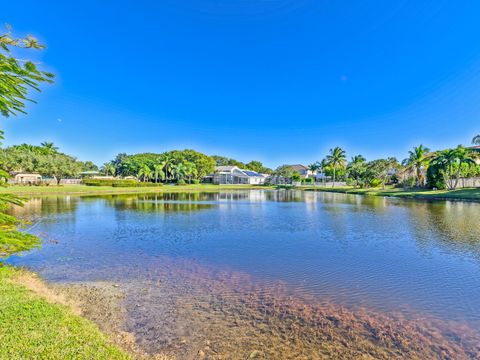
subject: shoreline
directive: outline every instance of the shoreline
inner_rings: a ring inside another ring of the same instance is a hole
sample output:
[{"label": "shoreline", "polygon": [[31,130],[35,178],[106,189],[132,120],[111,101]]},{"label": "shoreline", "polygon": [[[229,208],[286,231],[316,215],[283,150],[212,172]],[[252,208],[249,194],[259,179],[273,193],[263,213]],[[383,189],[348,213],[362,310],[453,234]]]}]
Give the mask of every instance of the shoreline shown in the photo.
[{"label": "shoreline", "polygon": [[392,187],[384,189],[374,188],[369,188],[365,189],[359,188],[355,189],[351,187],[325,188],[313,187],[304,187],[302,191],[312,191],[336,193],[367,196],[386,197],[414,200],[431,201],[457,201],[472,202],[476,203],[480,202],[480,188],[468,188],[453,190],[436,190],[414,189],[392,188]]},{"label": "shoreline", "polygon": [[[173,193],[182,192],[211,192],[226,191],[249,190],[276,190],[276,186],[258,185],[221,185],[199,184],[175,186],[177,185],[170,185],[146,187],[122,187],[73,185],[40,187],[32,186],[12,186],[0,189],[0,194],[4,194],[8,193],[20,196],[28,197],[41,196],[64,195],[92,196],[99,195],[134,194]],[[480,202],[480,188],[466,188],[454,190],[440,190],[408,189],[388,187],[386,189],[374,188],[361,189],[363,188],[344,187],[330,188],[311,186],[300,186],[298,187],[292,187],[290,190],[327,192],[368,196],[391,197],[415,200]]]}]

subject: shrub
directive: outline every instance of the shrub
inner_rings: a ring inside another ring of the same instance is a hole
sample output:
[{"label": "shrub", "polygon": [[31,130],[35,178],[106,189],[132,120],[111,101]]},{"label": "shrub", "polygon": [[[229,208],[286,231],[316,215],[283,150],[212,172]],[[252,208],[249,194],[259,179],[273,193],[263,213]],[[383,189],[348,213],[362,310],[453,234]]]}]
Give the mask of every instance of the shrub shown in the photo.
[{"label": "shrub", "polygon": [[149,187],[162,186],[162,184],[158,183],[144,182],[140,182],[135,180],[115,179],[85,179],[81,182],[88,186],[101,186],[124,187]]},{"label": "shrub", "polygon": [[199,184],[200,182],[200,180],[198,179],[193,179],[192,182],[192,184]]},{"label": "shrub", "polygon": [[186,183],[184,179],[180,179],[177,181],[177,185],[185,185]]}]

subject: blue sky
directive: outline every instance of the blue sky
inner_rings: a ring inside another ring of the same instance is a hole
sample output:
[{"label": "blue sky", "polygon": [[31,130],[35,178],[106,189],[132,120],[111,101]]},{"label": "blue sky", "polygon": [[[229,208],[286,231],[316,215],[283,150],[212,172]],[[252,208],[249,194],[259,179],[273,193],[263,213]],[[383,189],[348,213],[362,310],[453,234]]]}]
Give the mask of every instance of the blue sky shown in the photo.
[{"label": "blue sky", "polygon": [[193,148],[209,154],[220,154],[246,161],[257,159],[272,167],[285,163],[308,163],[321,159],[332,146],[344,146],[349,156],[360,153],[370,158],[396,156],[402,160],[411,146],[421,143],[434,149],[467,144],[480,127],[480,1],[412,1],[242,0],[164,1],[52,1],[22,1],[21,6],[13,1],[2,4],[1,21],[12,25],[16,35],[34,34],[49,47],[34,57],[57,74],[56,83],[35,96],[39,103],[28,107],[29,115],[1,121],[6,133],[6,145],[24,142],[54,141],[64,151],[101,164],[121,152],[159,152],[172,149]]}]

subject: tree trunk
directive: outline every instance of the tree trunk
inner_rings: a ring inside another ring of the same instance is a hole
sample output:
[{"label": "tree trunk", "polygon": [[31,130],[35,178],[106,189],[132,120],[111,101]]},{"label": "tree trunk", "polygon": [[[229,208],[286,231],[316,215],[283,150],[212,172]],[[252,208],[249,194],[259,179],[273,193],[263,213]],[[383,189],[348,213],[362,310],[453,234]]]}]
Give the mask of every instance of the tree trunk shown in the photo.
[{"label": "tree trunk", "polygon": [[332,189],[335,185],[336,175],[336,168],[334,165],[333,170],[333,178]]}]

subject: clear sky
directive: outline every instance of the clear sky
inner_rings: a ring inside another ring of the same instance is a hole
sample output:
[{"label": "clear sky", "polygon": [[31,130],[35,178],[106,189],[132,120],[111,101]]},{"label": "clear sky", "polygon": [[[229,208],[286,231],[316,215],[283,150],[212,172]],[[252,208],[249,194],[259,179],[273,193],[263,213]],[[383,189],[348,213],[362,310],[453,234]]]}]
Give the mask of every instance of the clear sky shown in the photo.
[{"label": "clear sky", "polygon": [[33,94],[39,104],[28,106],[29,114],[1,122],[6,131],[6,145],[24,142],[54,141],[64,151],[99,164],[111,159],[119,152],[158,152],[174,149],[193,148],[209,154],[219,154],[245,161],[257,159],[272,167],[285,163],[308,163],[321,159],[332,146],[344,146],[349,156],[360,153],[369,158],[393,156],[403,159],[409,148],[420,143],[435,149],[468,143],[480,130],[480,1],[430,0],[395,1],[259,0],[148,1],[144,0],[47,1],[3,1],[0,21],[11,24],[16,35],[34,34],[49,47],[35,58],[57,74],[56,85],[48,86],[41,95]]}]

